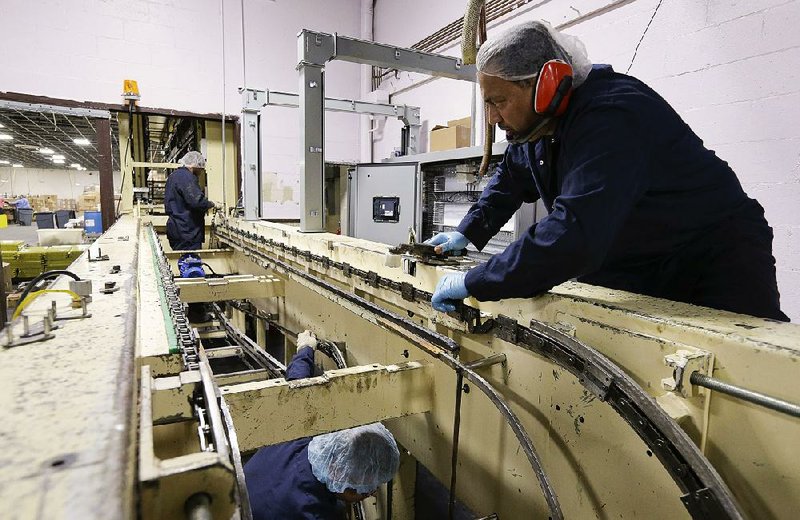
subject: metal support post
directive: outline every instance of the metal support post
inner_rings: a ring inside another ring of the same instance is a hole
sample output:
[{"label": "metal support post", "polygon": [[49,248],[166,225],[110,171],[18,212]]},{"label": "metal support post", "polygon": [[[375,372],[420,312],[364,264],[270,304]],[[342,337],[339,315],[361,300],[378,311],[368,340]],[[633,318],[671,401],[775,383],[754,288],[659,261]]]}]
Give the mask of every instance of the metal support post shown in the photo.
[{"label": "metal support post", "polygon": [[303,173],[300,227],[300,232],[325,232],[323,195],[324,179],[324,156],[323,152],[324,136],[324,103],[323,70],[322,66],[301,62],[298,67],[300,72],[300,99],[301,121],[300,154]]},{"label": "metal support post", "polygon": [[242,89],[242,121],[241,148],[243,169],[242,176],[242,202],[244,209],[244,220],[258,220],[261,216],[261,178],[260,149],[261,145],[260,124],[260,109],[266,104],[266,94],[264,90],[248,89]]},{"label": "metal support post", "polygon": [[100,187],[102,226],[103,231],[107,231],[116,220],[116,210],[114,202],[113,170],[112,161],[112,152],[110,120],[106,119],[96,119],[95,126],[98,144],[98,156]]},{"label": "metal support post", "polygon": [[[304,232],[324,231],[323,183],[324,179],[324,106],[323,70],[325,63],[334,59],[369,65],[388,67],[472,82],[476,81],[475,65],[463,65],[461,59],[329,34],[310,31],[303,29],[298,36],[298,70],[300,74],[301,132],[301,162],[304,174],[300,230]],[[414,124],[406,122],[408,130],[403,148],[406,153],[415,153],[419,146],[419,128],[414,128]]]}]

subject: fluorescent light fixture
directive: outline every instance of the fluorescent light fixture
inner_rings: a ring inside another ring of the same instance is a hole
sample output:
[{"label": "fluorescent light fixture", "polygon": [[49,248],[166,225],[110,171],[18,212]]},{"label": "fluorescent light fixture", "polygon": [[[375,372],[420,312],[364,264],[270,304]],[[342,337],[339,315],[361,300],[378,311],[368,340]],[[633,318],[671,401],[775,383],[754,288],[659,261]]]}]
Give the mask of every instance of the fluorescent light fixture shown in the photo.
[{"label": "fluorescent light fixture", "polygon": [[10,161],[6,160],[0,160],[0,164],[4,164],[7,165],[11,164]]},{"label": "fluorescent light fixture", "polygon": [[84,138],[74,138],[73,141],[76,144],[82,146],[86,146],[90,145],[90,141],[88,139]]},{"label": "fluorescent light fixture", "polygon": [[63,159],[53,159],[53,163],[56,164],[65,164],[65,160]]},{"label": "fluorescent light fixture", "polygon": [[13,140],[13,136],[9,135],[11,134],[6,134],[2,133],[1,135],[0,133],[0,140]]},{"label": "fluorescent light fixture", "polygon": [[0,124],[0,128],[4,128],[6,127],[2,124]]},{"label": "fluorescent light fixture", "polygon": [[70,167],[75,168],[80,168],[80,164],[76,163],[72,163],[71,165],[70,163]]},{"label": "fluorescent light fixture", "polygon": [[52,155],[52,159],[55,160],[64,160],[65,158],[65,156],[60,154],[54,154],[56,155]]},{"label": "fluorescent light fixture", "polygon": [[44,147],[38,149],[38,152],[45,155],[50,155],[54,154],[54,150]]},{"label": "fluorescent light fixture", "polygon": [[23,165],[18,163],[16,163],[11,166],[15,168],[19,168],[23,167]]}]

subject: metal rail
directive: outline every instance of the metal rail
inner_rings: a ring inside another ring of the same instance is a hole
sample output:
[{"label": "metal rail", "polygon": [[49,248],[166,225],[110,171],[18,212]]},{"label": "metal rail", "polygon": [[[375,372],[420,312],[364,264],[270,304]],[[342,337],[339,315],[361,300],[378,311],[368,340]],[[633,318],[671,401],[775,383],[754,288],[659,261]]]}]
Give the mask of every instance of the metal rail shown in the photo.
[{"label": "metal rail", "polygon": [[232,326],[217,303],[212,305],[212,311],[215,315],[217,319],[223,326],[229,338],[244,349],[255,359],[259,361],[272,377],[285,377],[286,366],[263,349],[249,337],[236,328]]},{"label": "metal rail", "polygon": [[695,385],[703,387],[726,394],[763,407],[770,409],[795,417],[800,417],[800,405],[786,401],[716,379],[695,371],[690,375],[690,382]]},{"label": "metal rail", "polygon": [[[551,520],[562,520],[563,516],[556,494],[541,464],[540,459],[529,435],[506,401],[495,388],[482,377],[457,359],[458,346],[452,339],[425,328],[411,321],[327,282],[293,267],[282,261],[267,256],[258,250],[248,249],[249,259],[264,267],[275,269],[298,281],[309,282],[334,296],[333,300],[343,300],[354,304],[363,311],[359,314],[366,318],[365,311],[373,315],[374,322],[388,331],[400,334],[407,340],[419,348],[444,362],[478,387],[490,400],[500,412],[516,436],[534,471],[549,508]],[[243,248],[234,237],[229,237],[237,247]]]}]

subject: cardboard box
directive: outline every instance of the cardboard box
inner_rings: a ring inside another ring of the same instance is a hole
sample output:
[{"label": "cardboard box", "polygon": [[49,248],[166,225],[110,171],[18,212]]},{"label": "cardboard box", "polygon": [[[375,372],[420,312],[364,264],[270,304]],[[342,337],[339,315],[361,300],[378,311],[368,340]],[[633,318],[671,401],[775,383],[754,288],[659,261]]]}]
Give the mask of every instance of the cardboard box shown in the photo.
[{"label": "cardboard box", "polygon": [[459,119],[453,120],[448,121],[448,127],[462,126],[467,128],[471,128],[471,117],[467,117]]},{"label": "cardboard box", "polygon": [[462,126],[445,127],[436,125],[432,130],[430,134],[429,148],[431,152],[436,151],[448,150],[470,146],[470,129],[466,127]]}]

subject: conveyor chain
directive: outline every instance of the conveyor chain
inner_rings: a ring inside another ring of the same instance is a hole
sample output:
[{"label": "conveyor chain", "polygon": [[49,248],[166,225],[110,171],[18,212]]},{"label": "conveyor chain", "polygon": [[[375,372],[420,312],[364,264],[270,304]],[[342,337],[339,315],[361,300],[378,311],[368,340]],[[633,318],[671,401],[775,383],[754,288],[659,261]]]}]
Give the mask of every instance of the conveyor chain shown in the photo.
[{"label": "conveyor chain", "polygon": [[[461,303],[458,309],[460,317],[469,324],[471,333],[492,333],[495,337],[540,355],[573,374],[584,387],[599,399],[608,403],[633,429],[657,457],[683,493],[681,499],[693,519],[743,519],[742,515],[727,486],[713,467],[686,434],[629,375],[597,351],[541,322],[531,321],[529,327],[522,326],[513,319],[500,315],[481,324],[479,310]],[[557,500],[539,463],[528,436],[502,396],[488,382],[457,359],[459,347],[451,339],[420,326],[361,298],[249,246],[244,240],[249,240],[257,246],[267,247],[339,270],[347,277],[357,276],[373,287],[389,289],[408,301],[430,302],[430,293],[351,266],[346,263],[329,260],[323,263],[323,257],[235,227],[217,225],[215,231],[220,238],[227,240],[266,267],[270,265],[314,283],[363,308],[395,323],[414,334],[407,339],[417,344],[413,337],[423,338],[445,350],[436,356],[478,386],[504,415],[520,441],[536,473],[553,517],[561,517]],[[430,344],[417,346],[429,351]]]},{"label": "conveyor chain", "polygon": [[173,280],[174,276],[152,225],[146,230],[149,236],[159,276],[157,279],[164,296],[178,343],[177,347],[180,351],[184,367],[188,370],[197,370],[200,359],[199,354],[199,342],[184,312],[184,306],[178,295],[178,289]]}]

